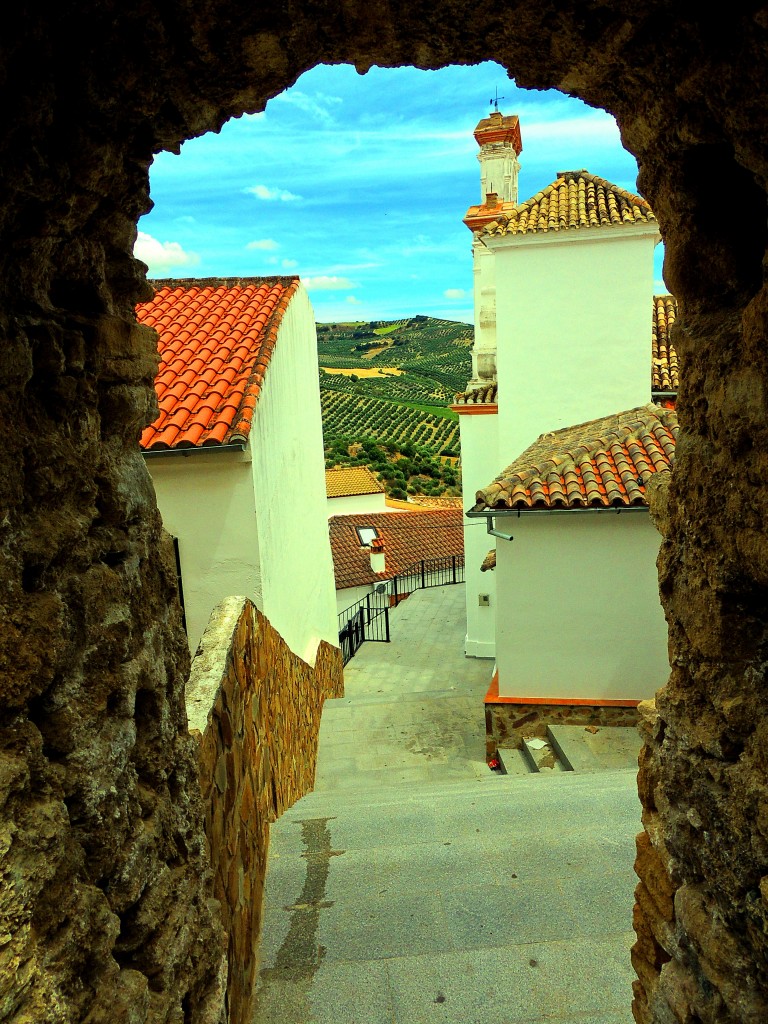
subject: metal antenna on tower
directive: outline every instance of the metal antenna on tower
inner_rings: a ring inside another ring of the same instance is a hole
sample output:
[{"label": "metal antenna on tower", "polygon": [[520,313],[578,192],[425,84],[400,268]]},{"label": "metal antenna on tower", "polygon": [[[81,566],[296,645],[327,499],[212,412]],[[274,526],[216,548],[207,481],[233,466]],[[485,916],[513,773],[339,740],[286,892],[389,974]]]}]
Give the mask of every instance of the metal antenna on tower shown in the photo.
[{"label": "metal antenna on tower", "polygon": [[498,105],[499,99],[503,100],[507,97],[498,97],[498,87],[496,87],[495,92],[495,97],[492,97],[489,102],[493,105],[496,112],[498,112]]}]

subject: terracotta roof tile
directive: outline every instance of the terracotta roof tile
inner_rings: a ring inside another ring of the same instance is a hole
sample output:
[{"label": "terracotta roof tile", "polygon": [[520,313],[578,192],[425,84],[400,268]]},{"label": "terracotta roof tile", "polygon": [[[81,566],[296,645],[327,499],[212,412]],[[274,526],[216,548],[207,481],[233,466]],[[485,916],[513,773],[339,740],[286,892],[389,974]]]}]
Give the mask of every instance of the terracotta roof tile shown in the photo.
[{"label": "terracotta roof tile", "polygon": [[542,435],[491,484],[476,493],[476,510],[501,509],[558,509],[626,507],[647,505],[645,490],[650,477],[655,473],[671,472],[678,429],[676,411],[650,404],[632,410]]},{"label": "terracotta roof tile", "polygon": [[[462,509],[409,512],[388,512],[335,516],[329,518],[329,530],[337,589],[374,583],[401,573],[422,559],[431,559],[464,555]],[[384,542],[386,571],[380,575],[371,571],[369,554],[366,549],[362,549],[357,527],[373,527]]]},{"label": "terracotta roof tile", "polygon": [[161,363],[155,386],[161,413],[142,433],[141,446],[146,450],[218,445],[247,439],[253,412],[274,347],[282,316],[298,286],[298,277],[214,279],[156,281],[154,298],[137,306],[137,320],[157,330]]},{"label": "terracotta roof tile", "polygon": [[325,470],[326,494],[328,498],[383,493],[385,489],[372,472],[366,467],[342,467]]},{"label": "terracotta roof tile", "polygon": [[483,572],[496,569],[496,559],[497,553],[495,548],[492,548],[486,555],[480,567]]},{"label": "terracotta roof tile", "polygon": [[[507,202],[497,203],[491,212],[486,205],[471,206],[464,219],[469,226],[480,231],[480,235],[497,236],[512,234],[526,234],[576,229],[655,222],[655,216],[646,200],[584,170],[558,172],[556,180],[525,202],[518,204]],[[494,215],[488,220],[489,211]]]},{"label": "terracotta roof tile", "polygon": [[677,303],[672,295],[654,296],[653,305],[652,338],[652,392],[677,392],[679,385],[679,370],[677,353],[670,339],[671,329],[677,318]]},{"label": "terracotta roof tile", "polygon": [[454,404],[461,405],[494,405],[498,403],[498,386],[496,381],[492,381],[485,385],[468,389],[462,393],[455,394]]}]

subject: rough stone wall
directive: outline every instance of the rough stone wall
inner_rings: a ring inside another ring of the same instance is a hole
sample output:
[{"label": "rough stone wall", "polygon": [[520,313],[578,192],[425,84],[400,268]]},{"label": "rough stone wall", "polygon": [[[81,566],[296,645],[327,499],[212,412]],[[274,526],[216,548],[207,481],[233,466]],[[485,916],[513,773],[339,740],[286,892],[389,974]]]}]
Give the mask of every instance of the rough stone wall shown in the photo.
[{"label": "rough stone wall", "polygon": [[187,700],[190,729],[198,740],[201,788],[205,810],[205,833],[214,876],[214,895],[221,902],[223,922],[228,936],[228,974],[226,1012],[227,1024],[249,1024],[252,1018],[270,823],[313,787],[321,712],[325,698],[343,696],[343,668],[340,650],[321,642],[313,667],[299,659],[249,600],[233,597],[216,606],[192,664]]},{"label": "rough stone wall", "polygon": [[144,292],[139,268],[128,257],[144,180],[127,167],[116,143],[89,125],[85,109],[68,98],[63,58],[45,74],[20,87],[24,67],[36,67],[54,43],[43,35],[38,59],[27,47],[4,57],[0,224],[0,421],[4,428],[0,464],[0,678],[3,684],[0,717],[0,920],[0,1019],[22,1023],[218,1021],[222,1002],[223,933],[211,895],[194,745],[188,734],[182,695],[189,659],[179,613],[172,553],[168,550],[136,438],[153,409],[151,382],[157,365],[152,334],[132,322],[132,302]]},{"label": "rough stone wall", "polygon": [[519,748],[524,737],[538,736],[546,737],[549,725],[618,726],[636,728],[640,717],[635,707],[587,705],[537,704],[517,704],[486,699],[485,706],[486,741],[486,759],[494,757],[498,748]]},{"label": "rough stone wall", "polygon": [[[670,629],[671,682],[657,699],[658,722],[649,733],[641,779],[647,832],[638,866],[649,894],[673,893],[674,922],[643,970],[634,1005],[637,1020],[733,1023],[767,1018],[766,851],[766,622],[768,618],[768,346],[768,301],[763,280],[767,246],[768,114],[764,100],[768,44],[768,8],[740,0],[723,7],[628,0],[490,3],[353,0],[345,4],[287,3],[77,0],[13,9],[0,40],[0,413],[5,430],[0,457],[0,581],[3,702],[0,730],[2,918],[0,1014],[22,1021],[201,1021],[216,1014],[221,944],[207,877],[193,759],[182,698],[187,662],[160,526],[137,446],[139,428],[153,416],[154,340],[134,323],[133,304],[146,295],[141,266],[131,259],[136,220],[149,206],[148,169],[153,154],[263,104],[316,62],[431,66],[496,59],[525,87],[558,88],[614,112],[666,241],[666,281],[680,303],[675,339],[681,359],[680,438],[672,489],[661,505],[660,585]],[[638,900],[638,932],[647,937],[656,920],[647,901]]]}]

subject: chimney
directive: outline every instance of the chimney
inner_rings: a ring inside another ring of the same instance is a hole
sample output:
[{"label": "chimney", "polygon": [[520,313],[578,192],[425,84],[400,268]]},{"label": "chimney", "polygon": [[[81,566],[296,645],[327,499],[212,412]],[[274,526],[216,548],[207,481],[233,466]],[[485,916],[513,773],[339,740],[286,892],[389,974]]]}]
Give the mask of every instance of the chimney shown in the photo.
[{"label": "chimney", "polygon": [[385,570],[385,552],[384,543],[381,538],[375,538],[371,541],[370,550],[370,560],[371,570],[377,574],[382,574]]}]

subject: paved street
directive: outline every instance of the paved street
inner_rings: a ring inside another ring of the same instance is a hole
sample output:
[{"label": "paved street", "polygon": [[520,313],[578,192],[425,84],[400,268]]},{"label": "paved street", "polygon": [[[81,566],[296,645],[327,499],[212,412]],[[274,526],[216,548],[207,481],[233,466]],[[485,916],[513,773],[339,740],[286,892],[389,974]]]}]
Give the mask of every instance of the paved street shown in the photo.
[{"label": "paved street", "polygon": [[366,644],[346,668],[346,697],[327,703],[323,717],[317,787],[272,827],[259,998],[254,1024],[524,1024],[633,1024],[630,1010],[634,835],[641,829],[633,771],[496,776],[485,766],[482,701],[493,665],[463,657],[463,585],[416,593],[392,613],[392,644]]}]

